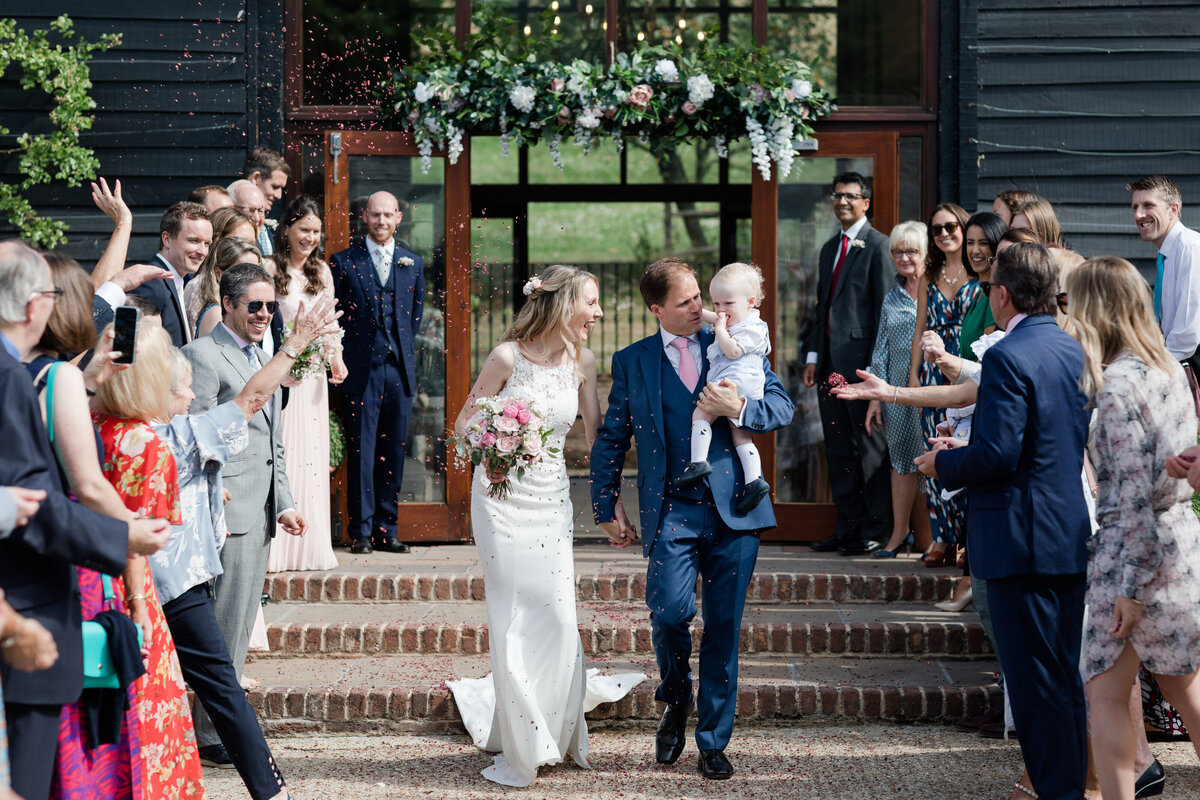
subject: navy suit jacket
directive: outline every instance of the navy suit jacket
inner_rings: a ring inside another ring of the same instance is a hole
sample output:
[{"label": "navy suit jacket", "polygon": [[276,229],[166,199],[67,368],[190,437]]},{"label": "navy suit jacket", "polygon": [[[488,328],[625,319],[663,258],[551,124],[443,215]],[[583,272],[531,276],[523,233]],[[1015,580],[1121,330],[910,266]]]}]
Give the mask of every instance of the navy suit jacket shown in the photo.
[{"label": "navy suit jacket", "polygon": [[[344,334],[342,355],[349,373],[346,381],[332,388],[348,395],[361,395],[365,390],[369,372],[383,365],[387,352],[375,350],[377,319],[374,311],[379,301],[375,269],[365,242],[361,241],[329,258],[335,293],[343,315],[340,321]],[[408,393],[415,394],[416,370],[414,340],[421,326],[425,288],[422,258],[395,243],[392,270],[396,286],[394,308]],[[401,258],[412,259],[412,265],[399,264]]]},{"label": "navy suit jacket", "polygon": [[96,334],[98,336],[103,332],[104,328],[113,323],[114,319],[114,311],[107,301],[98,296],[94,295],[92,309],[93,321]]},{"label": "navy suit jacket", "polygon": [[[636,438],[640,519],[644,555],[648,556],[659,530],[666,483],[667,460],[664,427],[664,414],[685,414],[689,428],[693,407],[663,408],[661,385],[663,349],[661,337],[658,332],[614,354],[612,364],[612,384],[607,412],[591,451],[591,492],[596,522],[612,521],[621,483],[621,473],[631,437]],[[713,426],[713,438],[708,459],[714,470],[706,480],[722,520],[732,530],[765,530],[776,526],[772,503],[764,502],[744,516],[734,511],[736,493],[744,484],[740,463],[734,452],[729,424],[718,421]],[[766,380],[763,399],[746,399],[743,429],[760,434],[787,426],[793,417],[794,404],[764,357],[763,364]],[[704,353],[714,341],[713,332],[702,329],[699,340]],[[700,379],[707,378],[707,360]]]},{"label": "navy suit jacket", "polygon": [[1084,362],[1080,345],[1056,325],[1052,315],[1029,316],[985,353],[971,443],[964,448],[939,452],[935,460],[941,482],[950,489],[966,487],[968,545],[973,573],[985,579],[1037,574],[1056,575],[1086,572],[1086,543],[1091,530],[1080,475],[1089,422],[1087,399],[1077,386]]},{"label": "navy suit jacket", "polygon": [[[132,290],[132,294],[145,298],[160,310],[163,326],[170,336],[173,344],[177,347],[183,347],[188,341],[184,332],[188,327],[186,312],[182,307],[182,299],[177,303],[172,279],[153,279]],[[154,258],[147,262],[165,269],[170,265],[157,253]]]},{"label": "navy suit jacket", "polygon": [[4,349],[0,348],[0,440],[6,444],[0,454],[0,486],[12,485],[45,490],[48,495],[31,521],[0,540],[0,582],[13,609],[42,623],[55,637],[60,658],[50,669],[29,673],[16,671],[0,660],[5,700],[12,703],[57,705],[76,701],[82,690],[82,645],[80,600],[75,565],[79,565],[112,575],[119,575],[126,565],[128,524],[96,513],[68,499],[64,493],[32,383],[26,369]]}]

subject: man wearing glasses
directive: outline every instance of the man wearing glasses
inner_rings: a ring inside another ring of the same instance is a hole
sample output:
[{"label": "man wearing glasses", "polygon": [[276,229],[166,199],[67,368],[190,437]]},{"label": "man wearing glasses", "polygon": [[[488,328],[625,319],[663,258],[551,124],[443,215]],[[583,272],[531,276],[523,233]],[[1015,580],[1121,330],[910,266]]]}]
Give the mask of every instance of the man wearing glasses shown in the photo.
[{"label": "man wearing glasses", "polygon": [[[214,611],[240,680],[266,573],[268,556],[277,521],[288,534],[303,535],[308,525],[295,509],[287,478],[281,435],[281,390],[248,423],[249,442],[241,455],[230,459],[222,469],[222,481],[233,497],[224,508],[229,534],[221,551],[222,574],[215,584]],[[192,364],[194,398],[189,413],[202,414],[236,397],[253,374],[269,359],[260,346],[269,329],[277,306],[273,280],[262,267],[250,264],[237,264],[221,275],[222,321],[209,334],[197,339],[182,350]],[[203,762],[224,767],[231,763],[211,722],[197,704],[195,712],[196,734]],[[299,355],[284,345],[279,350],[294,360]]]},{"label": "man wearing glasses", "polygon": [[821,248],[815,307],[807,339],[807,362],[803,376],[805,387],[821,384],[818,395],[832,495],[838,516],[832,537],[810,545],[819,552],[836,551],[844,555],[862,555],[878,548],[891,529],[890,477],[884,433],[868,434],[865,427],[867,401],[844,402],[829,394],[830,375],[854,376],[856,370],[868,368],[884,298],[894,283],[888,258],[888,237],[872,228],[866,217],[872,195],[867,178],[851,171],[834,178],[831,194],[834,214],[842,229]]}]

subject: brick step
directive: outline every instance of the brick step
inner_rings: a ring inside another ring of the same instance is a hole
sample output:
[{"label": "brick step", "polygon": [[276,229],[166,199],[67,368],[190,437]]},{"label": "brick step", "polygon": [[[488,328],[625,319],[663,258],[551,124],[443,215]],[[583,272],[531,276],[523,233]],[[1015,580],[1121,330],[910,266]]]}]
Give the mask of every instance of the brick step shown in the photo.
[{"label": "brick step", "polygon": [[[922,657],[934,654],[968,657],[990,654],[990,646],[975,613],[947,614],[924,604],[895,604],[884,605],[842,604],[811,605],[783,604],[747,607],[743,620],[741,645],[743,652],[827,655],[855,654]],[[268,643],[272,655],[335,653],[395,654],[410,653],[476,654],[489,652],[485,607],[481,602],[438,602],[395,604],[360,603],[316,604],[271,604],[265,610]],[[652,654],[651,627],[645,607],[598,602],[578,606],[579,633],[586,655]],[[698,615],[693,635],[697,648],[702,627]]]},{"label": "brick step", "polygon": [[[287,572],[268,575],[264,590],[274,602],[446,602],[483,601],[486,597],[483,575],[470,572],[334,572]],[[954,568],[930,570],[914,566],[912,572],[857,574],[799,572],[755,572],[747,593],[748,602],[761,604],[809,602],[867,603],[890,602],[933,602],[948,599],[961,572]],[[577,600],[582,601],[645,602],[646,574],[643,566],[639,569],[586,574],[577,570]]]},{"label": "brick step", "polygon": [[[249,696],[265,727],[272,732],[326,732],[380,729],[462,732],[460,717],[444,681],[461,677],[481,677],[491,670],[487,655],[424,655],[303,658],[299,659],[256,659],[248,663],[245,674],[262,682]],[[848,720],[939,721],[982,713],[988,703],[999,701],[999,690],[992,681],[997,664],[991,661],[885,659],[834,659],[805,656],[763,656],[743,655],[739,666],[738,716],[741,720],[836,719]],[[602,705],[589,714],[595,728],[608,723],[640,723],[652,728],[663,708],[653,698],[658,673],[651,657],[589,661],[603,673],[642,672],[650,677],[619,702]]]}]

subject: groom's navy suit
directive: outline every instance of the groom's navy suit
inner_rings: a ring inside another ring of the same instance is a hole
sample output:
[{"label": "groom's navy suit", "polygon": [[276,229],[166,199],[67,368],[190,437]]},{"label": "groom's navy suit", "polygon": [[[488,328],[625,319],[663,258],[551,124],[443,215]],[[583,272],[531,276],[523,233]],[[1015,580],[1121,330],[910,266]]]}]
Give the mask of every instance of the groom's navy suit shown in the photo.
[{"label": "groom's navy suit", "polygon": [[425,291],[422,258],[395,244],[387,285],[381,283],[366,243],[361,241],[329,258],[335,293],[342,312],[343,356],[349,374],[344,383],[332,387],[345,397],[350,419],[345,420],[348,450],[349,534],[354,540],[395,540],[399,497],[402,479],[407,435],[416,378],[414,339],[420,329]]},{"label": "groom's navy suit", "polygon": [[968,545],[974,574],[986,579],[998,653],[1008,687],[1017,734],[1035,791],[1046,800],[1081,799],[1087,758],[1084,696],[1079,670],[1088,538],[1091,530],[1080,477],[1088,427],[1087,399],[1077,386],[1084,362],[1080,345],[1056,325],[1052,315],[1034,315],[1022,320],[985,354],[975,416],[978,421],[969,447],[938,452],[935,463],[942,483],[951,490],[966,486]]},{"label": "groom's navy suit", "polygon": [[[614,354],[612,365],[613,382],[606,416],[591,451],[591,491],[596,522],[612,521],[620,487],[621,473],[631,437],[636,438],[640,516],[644,556],[649,558],[646,595],[651,614],[653,641],[662,680],[655,697],[670,705],[689,701],[692,692],[690,624],[695,615],[697,573],[704,578],[703,618],[704,631],[700,647],[696,740],[700,750],[724,749],[731,735],[735,710],[740,625],[748,586],[756,560],[761,530],[776,527],[771,503],[764,502],[744,516],[734,512],[735,496],[745,483],[727,422],[714,423],[709,459],[714,471],[701,483],[681,489],[673,483],[690,459],[691,416],[709,369],[702,356],[697,387],[689,393],[666,354],[663,337],[657,333]],[[762,434],[788,425],[795,407],[765,358],[762,364],[767,377],[763,399],[747,399],[742,419],[745,429]],[[700,352],[705,353],[715,337],[706,329],[699,334]]]}]

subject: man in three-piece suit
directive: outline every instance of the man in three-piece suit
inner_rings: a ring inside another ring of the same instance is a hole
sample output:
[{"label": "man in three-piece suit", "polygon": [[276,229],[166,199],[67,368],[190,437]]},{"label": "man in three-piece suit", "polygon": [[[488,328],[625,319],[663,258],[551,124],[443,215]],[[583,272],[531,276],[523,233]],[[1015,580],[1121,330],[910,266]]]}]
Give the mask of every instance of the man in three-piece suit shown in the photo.
[{"label": "man in three-piece suit", "polygon": [[884,298],[894,284],[894,272],[888,256],[888,237],[872,228],[866,217],[872,191],[866,178],[854,171],[836,177],[832,185],[833,210],[843,230],[825,244],[820,252],[815,314],[807,341],[807,362],[803,378],[806,387],[819,384],[818,403],[824,435],[830,485],[838,519],[832,537],[811,545],[817,551],[837,551],[845,555],[860,555],[874,550],[891,529],[890,473],[883,431],[868,434],[865,426],[867,401],[846,402],[830,395],[827,390],[829,375],[854,376],[856,370],[868,368]]},{"label": "man in three-piece suit", "polygon": [[736,704],[740,625],[747,589],[756,562],[760,532],[776,525],[771,503],[762,503],[745,514],[735,512],[735,500],[745,483],[727,422],[715,422],[709,458],[713,472],[702,481],[682,488],[675,481],[690,460],[691,413],[695,405],[719,418],[732,418],[744,429],[763,434],[788,425],[794,406],[766,359],[762,360],[767,382],[762,400],[742,398],[733,383],[706,384],[708,365],[704,354],[715,339],[711,330],[701,330],[701,295],[694,270],[682,261],[667,258],[649,265],[640,282],[643,298],[662,330],[614,354],[612,365],[613,381],[607,413],[591,451],[591,490],[595,518],[614,544],[625,547],[638,537],[619,500],[621,473],[631,437],[636,438],[643,554],[649,559],[646,600],[651,613],[653,643],[662,679],[655,698],[667,705],[656,736],[656,759],[661,763],[674,763],[682,752],[692,700],[690,625],[695,615],[697,574],[703,578],[703,634],[700,645],[696,740],[700,753],[699,767],[707,778],[729,778],[733,770],[723,752],[731,736]]},{"label": "man in three-piece suit", "polygon": [[151,280],[130,291],[148,300],[160,310],[162,324],[176,347],[182,347],[193,338],[183,299],[184,279],[197,271],[207,255],[213,236],[212,226],[202,205],[186,202],[178,202],[169,207],[160,218],[160,250],[149,263],[169,271],[172,275],[167,280]]},{"label": "man in three-piece suit", "polygon": [[949,489],[967,487],[967,537],[974,574],[986,579],[997,648],[1025,761],[1036,795],[1047,800],[1082,799],[1087,758],[1084,692],[1078,668],[1083,624],[1087,542],[1091,530],[1080,477],[1088,427],[1087,399],[1077,386],[1084,362],[1081,346],[1056,325],[1054,317],[1057,269],[1049,250],[1038,244],[1017,244],[1000,253],[990,284],[989,301],[996,323],[1008,333],[985,353],[976,409],[977,418],[989,421],[975,428],[969,446],[926,453],[917,460],[921,471],[940,480]]},{"label": "man in three-piece suit", "polygon": [[[220,555],[224,574],[216,578],[214,610],[240,680],[263,586],[271,542],[278,522],[289,534],[303,535],[307,523],[295,509],[286,474],[281,433],[281,391],[277,393],[249,422],[249,443],[241,454],[228,460],[221,472],[223,483],[233,497],[225,508],[229,535]],[[260,344],[269,329],[276,305],[273,280],[260,266],[244,264],[226,269],[221,278],[222,322],[209,334],[183,348],[192,366],[194,399],[189,412],[197,415],[235,398],[252,375],[268,360]],[[198,704],[194,707],[198,742],[203,760],[223,766],[229,762],[214,728]],[[294,359],[299,355],[284,346],[279,351]]]},{"label": "man in three-piece suit", "polygon": [[349,373],[345,381],[332,387],[344,397],[347,419],[349,529],[352,553],[370,553],[375,548],[388,552],[408,552],[408,546],[397,540],[397,516],[409,424],[416,379],[414,340],[420,328],[425,290],[422,258],[395,243],[394,235],[401,218],[397,198],[388,192],[372,193],[363,212],[368,238],[330,257],[335,293],[342,313],[343,357]]},{"label": "man in three-piece suit", "polygon": [[[0,245],[0,349],[0,439],[6,443],[0,455],[0,485],[13,485],[46,492],[40,507],[30,520],[0,539],[0,583],[12,608],[39,623],[53,635],[60,658],[50,668],[32,672],[16,672],[5,662],[0,664],[9,739],[13,789],[24,798],[49,796],[62,705],[78,700],[83,680],[81,610],[75,564],[116,576],[124,570],[128,553],[153,554],[165,544],[170,529],[164,520],[139,520],[128,523],[97,514],[68,499],[64,491],[31,379],[19,359],[37,345],[56,301],[50,267],[33,249],[13,240]],[[16,646],[15,637],[0,642],[0,651]]]}]

